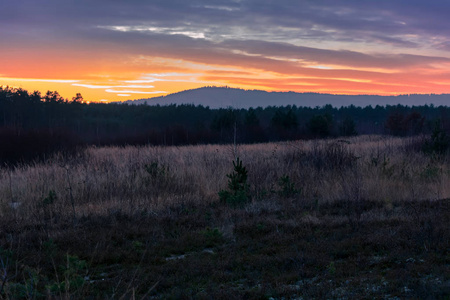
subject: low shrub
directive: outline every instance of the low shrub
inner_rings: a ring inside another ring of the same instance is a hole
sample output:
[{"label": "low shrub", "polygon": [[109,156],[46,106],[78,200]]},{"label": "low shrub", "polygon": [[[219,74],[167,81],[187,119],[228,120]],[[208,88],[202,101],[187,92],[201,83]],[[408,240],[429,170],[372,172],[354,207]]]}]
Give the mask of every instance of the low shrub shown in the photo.
[{"label": "low shrub", "polygon": [[423,146],[424,153],[432,155],[436,155],[441,156],[448,152],[450,145],[450,138],[442,127],[440,120],[435,123],[430,139],[426,140]]}]

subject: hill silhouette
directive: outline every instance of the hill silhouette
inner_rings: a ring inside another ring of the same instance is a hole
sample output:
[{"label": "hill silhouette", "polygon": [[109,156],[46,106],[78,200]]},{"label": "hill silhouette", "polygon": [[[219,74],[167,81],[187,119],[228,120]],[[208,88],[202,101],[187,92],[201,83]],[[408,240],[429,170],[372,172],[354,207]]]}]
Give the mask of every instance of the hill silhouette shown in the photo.
[{"label": "hill silhouette", "polygon": [[189,104],[208,106],[211,108],[224,108],[231,107],[241,109],[247,109],[251,107],[285,106],[292,105],[307,107],[315,107],[330,104],[334,107],[348,106],[353,105],[363,107],[370,105],[375,106],[396,105],[398,104],[412,106],[431,104],[438,106],[442,105],[445,106],[450,106],[450,94],[418,94],[391,96],[367,95],[340,95],[313,93],[281,92],[270,92],[259,90],[248,90],[225,87],[204,87],[196,89],[187,90],[163,96],[151,98],[125,101],[124,103],[133,104],[162,105],[178,104],[176,105]]}]

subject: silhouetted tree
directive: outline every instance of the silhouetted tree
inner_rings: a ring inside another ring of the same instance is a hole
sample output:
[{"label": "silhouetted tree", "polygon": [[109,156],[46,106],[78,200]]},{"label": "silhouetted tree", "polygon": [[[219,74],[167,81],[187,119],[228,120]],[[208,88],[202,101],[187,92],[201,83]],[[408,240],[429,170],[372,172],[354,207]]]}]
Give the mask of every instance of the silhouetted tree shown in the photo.
[{"label": "silhouetted tree", "polygon": [[413,110],[411,113],[405,116],[405,115],[399,112],[395,112],[388,116],[385,126],[389,133],[396,136],[415,135],[421,133],[423,129],[425,118],[421,116],[421,114]]},{"label": "silhouetted tree", "polygon": [[316,115],[309,120],[308,125],[311,134],[316,137],[327,137],[327,136],[331,135],[332,128],[333,124],[333,120],[331,114],[327,113],[326,114],[320,115]]},{"label": "silhouetted tree", "polygon": [[389,115],[389,116],[385,124],[385,127],[391,135],[398,136],[404,135],[406,131],[404,121],[404,116],[400,113],[396,112]]},{"label": "silhouetted tree", "polygon": [[246,141],[253,143],[254,142],[261,142],[265,140],[265,136],[264,131],[260,124],[260,121],[256,113],[255,109],[251,108],[245,113],[244,120],[244,127],[246,139]]},{"label": "silhouetted tree", "polygon": [[215,130],[215,131],[219,132],[220,136],[220,141],[225,142],[223,141],[231,142],[234,136],[234,130],[238,123],[238,119],[237,112],[232,109],[227,109],[225,110],[219,110],[219,113],[214,118],[211,124],[211,129]]},{"label": "silhouetted tree", "polygon": [[416,111],[412,111],[409,115],[406,116],[404,120],[407,133],[410,134],[415,135],[419,134],[423,132],[424,123],[425,121],[425,117],[422,117],[422,115]]},{"label": "silhouetted tree", "polygon": [[259,118],[258,118],[256,114],[255,109],[251,108],[249,108],[249,109],[245,114],[244,121],[244,125],[249,126],[259,126],[260,124]]},{"label": "silhouetted tree", "polygon": [[65,99],[61,96],[60,95],[57,91],[47,91],[44,97],[43,98],[45,102],[50,103],[63,103]]},{"label": "silhouetted tree", "polygon": [[72,103],[83,103],[84,100],[81,94],[82,93],[77,93],[75,97],[72,98]]},{"label": "silhouetted tree", "polygon": [[273,127],[280,129],[287,130],[296,129],[298,125],[298,121],[297,118],[292,109],[291,109],[286,113],[285,113],[280,109],[278,109],[275,113],[275,114],[272,118],[271,122]]},{"label": "silhouetted tree", "polygon": [[339,131],[340,135],[345,136],[352,136],[357,135],[356,126],[355,122],[354,121],[351,117],[347,116],[342,123],[339,128]]}]

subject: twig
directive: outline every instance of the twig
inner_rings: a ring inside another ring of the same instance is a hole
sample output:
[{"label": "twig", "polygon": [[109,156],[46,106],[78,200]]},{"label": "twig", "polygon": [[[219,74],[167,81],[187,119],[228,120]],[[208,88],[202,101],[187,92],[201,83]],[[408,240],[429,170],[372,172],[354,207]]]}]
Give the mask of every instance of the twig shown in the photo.
[{"label": "twig", "polygon": [[8,165],[7,164],[8,172],[9,183],[10,201],[10,206],[13,211],[14,219],[16,222],[17,220],[17,215],[16,210],[13,193],[12,186],[12,180],[11,171]]},{"label": "twig", "polygon": [[142,299],[146,299],[149,293],[156,288],[156,287],[159,283],[161,281],[157,281],[154,285],[150,287],[148,291],[140,298]]},{"label": "twig", "polygon": [[8,258],[6,261],[6,266],[2,258],[0,258],[1,267],[3,271],[2,277],[1,280],[2,280],[0,288],[0,295],[3,294],[5,285],[8,279],[8,272],[7,268],[8,262]]},{"label": "twig", "polygon": [[73,191],[70,179],[69,167],[66,166],[66,165],[62,165],[60,166],[66,170],[66,177],[68,185],[68,187],[67,189],[69,192],[70,199],[72,208],[73,220],[73,225],[75,228],[76,222],[77,224],[75,205],[75,201],[73,195]]},{"label": "twig", "polygon": [[[127,287],[125,294],[121,297],[118,299],[124,299],[124,298],[130,289],[133,283],[136,278],[140,268],[143,263],[143,261],[147,252],[147,248],[143,253],[141,257],[140,261],[136,268],[134,273]],[[134,291],[135,287],[132,287],[132,291],[134,295]]]}]

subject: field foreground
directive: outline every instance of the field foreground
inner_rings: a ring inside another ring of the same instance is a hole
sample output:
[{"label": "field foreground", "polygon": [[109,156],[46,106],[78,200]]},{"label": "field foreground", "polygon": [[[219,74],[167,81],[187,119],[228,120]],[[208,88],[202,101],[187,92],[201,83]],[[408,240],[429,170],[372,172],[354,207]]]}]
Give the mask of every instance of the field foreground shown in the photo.
[{"label": "field foreground", "polygon": [[[79,298],[103,299],[194,298],[198,299],[267,298],[281,299],[426,298],[449,299],[450,292],[450,157],[425,155],[420,150],[421,139],[362,136],[346,140],[302,141],[276,144],[168,147],[89,148],[75,157],[56,156],[45,162],[0,170],[0,299]],[[238,156],[248,171],[248,190],[245,197],[236,202],[228,202],[219,198],[219,191],[228,190],[234,162]]]}]

